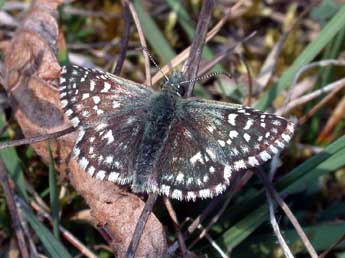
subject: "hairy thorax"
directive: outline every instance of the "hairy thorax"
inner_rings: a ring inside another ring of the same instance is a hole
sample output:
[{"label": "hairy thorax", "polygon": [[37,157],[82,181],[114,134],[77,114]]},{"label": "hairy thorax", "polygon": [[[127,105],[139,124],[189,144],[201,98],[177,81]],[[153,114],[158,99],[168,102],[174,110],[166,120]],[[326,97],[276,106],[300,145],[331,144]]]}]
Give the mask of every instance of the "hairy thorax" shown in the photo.
[{"label": "hairy thorax", "polygon": [[157,174],[155,171],[155,166],[168,135],[172,123],[175,118],[175,113],[176,95],[168,91],[162,91],[153,95],[149,107],[146,126],[145,127],[143,137],[138,149],[137,155],[136,155],[134,183],[133,189],[139,191],[147,187],[144,182],[148,183],[152,186],[157,184]]}]

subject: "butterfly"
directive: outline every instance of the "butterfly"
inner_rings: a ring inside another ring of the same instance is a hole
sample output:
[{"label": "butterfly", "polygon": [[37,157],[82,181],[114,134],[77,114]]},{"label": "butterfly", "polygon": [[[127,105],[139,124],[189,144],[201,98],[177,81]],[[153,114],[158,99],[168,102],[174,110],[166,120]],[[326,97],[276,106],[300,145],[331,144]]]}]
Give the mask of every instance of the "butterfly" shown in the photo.
[{"label": "butterfly", "polygon": [[294,124],[284,118],[271,114],[261,112],[250,107],[205,99],[183,97],[186,89],[183,83],[185,81],[181,72],[174,72],[162,85],[160,91],[155,91],[149,87],[102,71],[73,65],[62,67],[59,89],[62,108],[72,123],[78,130],[78,136],[73,150],[74,156],[78,159],[80,167],[89,175],[100,180],[106,180],[122,185],[130,185],[134,192],[157,192],[168,197],[180,200],[194,200],[198,198],[209,198],[222,193],[231,182],[234,174],[262,164],[281,151],[290,141],[294,131]]}]

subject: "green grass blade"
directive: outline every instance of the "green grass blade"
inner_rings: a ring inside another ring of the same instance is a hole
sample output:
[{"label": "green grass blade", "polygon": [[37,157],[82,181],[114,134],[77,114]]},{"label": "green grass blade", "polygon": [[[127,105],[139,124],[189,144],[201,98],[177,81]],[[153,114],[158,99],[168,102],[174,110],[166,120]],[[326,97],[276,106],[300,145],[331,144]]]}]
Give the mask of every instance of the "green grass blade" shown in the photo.
[{"label": "green grass blade", "polygon": [[[300,190],[312,180],[317,180],[318,177],[332,172],[339,168],[345,166],[345,136],[342,137],[324,149],[324,151],[314,156],[293,170],[285,177],[275,184],[275,188],[281,193],[293,193]],[[231,214],[219,222],[220,227],[225,227],[224,221],[227,223],[232,220],[237,222],[222,234],[221,239],[226,246],[234,247],[240,243],[247,236],[263,223],[268,216],[262,216],[264,209],[267,214],[267,209],[264,190],[260,191],[249,195],[236,205],[229,208],[225,214]]]},{"label": "green grass blade", "polygon": [[[13,148],[7,148],[0,151],[0,157],[4,162],[6,168],[10,176],[15,183],[17,189],[20,196],[26,200],[28,200],[28,197],[26,189],[26,185],[24,175],[24,173],[22,169],[20,160],[15,149]],[[0,117],[0,128],[1,128],[6,125],[5,124],[3,114],[1,114]],[[3,135],[7,136],[6,133]]]},{"label": "green grass blade", "polygon": [[31,209],[26,206],[27,205],[22,205],[26,218],[42,243],[49,255],[54,258],[72,258],[72,257],[61,243],[60,241],[56,239],[46,227],[39,221],[31,210]]},{"label": "green grass blade", "polygon": [[147,13],[142,5],[141,1],[137,0],[134,0],[133,3],[137,12],[145,35],[146,35],[146,39],[151,46],[154,50],[160,57],[164,63],[168,63],[176,55],[172,48],[159,29],[155,22]]},{"label": "green grass blade", "polygon": [[330,21],[326,25],[322,30],[317,38],[310,43],[298,57],[291,66],[281,77],[277,84],[272,87],[266,94],[262,96],[256,104],[255,107],[261,110],[265,110],[275,99],[283,90],[289,87],[295,75],[302,66],[312,61],[320,52],[337,34],[345,25],[345,4]]},{"label": "green grass blade", "polygon": [[238,245],[252,233],[267,217],[268,211],[266,206],[262,205],[257,209],[255,211],[248,214],[241,220],[223,234],[218,240],[226,247],[227,251],[231,250]]},{"label": "green grass blade", "polygon": [[[318,251],[326,250],[340,239],[343,235],[345,231],[345,223],[326,224],[318,225],[304,227],[303,229],[310,239],[314,248]],[[268,253],[272,254],[279,246],[277,242],[272,240],[273,238],[272,233],[267,233],[252,237],[236,248],[233,253],[233,257],[239,258],[252,257],[258,257],[262,254],[262,250],[267,250]],[[284,230],[284,238],[289,244],[292,249],[296,253],[303,250],[303,245],[301,242],[294,229],[290,229],[288,230]],[[345,243],[340,243],[336,248],[345,248]],[[265,257],[271,257],[269,254]]]},{"label": "green grass blade", "polygon": [[59,238],[59,202],[57,186],[55,170],[54,163],[54,161],[51,149],[49,142],[48,142],[49,162],[49,186],[50,200],[50,204],[52,213],[53,229],[54,235],[58,240]]}]

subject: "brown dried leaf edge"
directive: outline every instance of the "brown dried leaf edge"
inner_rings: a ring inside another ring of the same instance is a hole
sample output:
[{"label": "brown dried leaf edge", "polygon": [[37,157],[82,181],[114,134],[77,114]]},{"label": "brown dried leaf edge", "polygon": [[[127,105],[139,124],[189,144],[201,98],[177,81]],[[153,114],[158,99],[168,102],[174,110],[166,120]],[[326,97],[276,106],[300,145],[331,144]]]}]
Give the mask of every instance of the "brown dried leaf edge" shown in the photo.
[{"label": "brown dried leaf edge", "polygon": [[[56,58],[57,50],[57,41],[59,34],[59,30],[57,22],[57,6],[64,1],[40,0],[34,1],[14,35],[8,47],[5,51],[5,74],[6,88],[17,120],[25,136],[31,137],[62,130],[70,126],[60,107],[59,96],[57,88],[57,79],[60,73],[60,66]],[[69,159],[76,136],[75,132],[51,142],[58,170],[61,174],[68,170],[67,175],[71,183],[79,194],[83,196],[90,207],[94,225],[104,230],[110,237],[108,242],[118,257],[123,257],[130,241],[138,218],[143,208],[144,204],[137,196],[123,191],[113,183],[99,181],[87,175],[73,158]],[[161,257],[166,249],[166,240],[163,227],[155,216],[151,214],[140,242],[136,257]],[[48,163],[47,143],[43,142],[34,144],[33,147],[46,163]]]}]

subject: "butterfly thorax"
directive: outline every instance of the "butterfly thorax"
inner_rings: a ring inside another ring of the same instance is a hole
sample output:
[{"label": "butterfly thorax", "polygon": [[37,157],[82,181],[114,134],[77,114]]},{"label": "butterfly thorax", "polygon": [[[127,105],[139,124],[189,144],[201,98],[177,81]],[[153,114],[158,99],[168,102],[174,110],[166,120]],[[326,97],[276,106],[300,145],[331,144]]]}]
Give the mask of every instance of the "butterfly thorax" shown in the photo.
[{"label": "butterfly thorax", "polygon": [[180,83],[184,81],[185,81],[184,77],[182,72],[178,71],[176,71],[170,76],[168,80],[165,81],[162,85],[162,92],[167,91],[178,96],[184,96],[185,92],[185,88],[184,83]]},{"label": "butterfly thorax", "polygon": [[136,157],[136,165],[134,169],[135,173],[133,186],[133,190],[139,192],[144,190],[144,189],[153,185],[157,185],[157,174],[155,170],[155,166],[160,155],[162,149],[168,136],[172,123],[175,118],[175,106],[178,96],[167,90],[162,90],[161,92],[153,94],[151,98],[148,110],[147,118],[141,143],[138,147],[138,151]]}]

